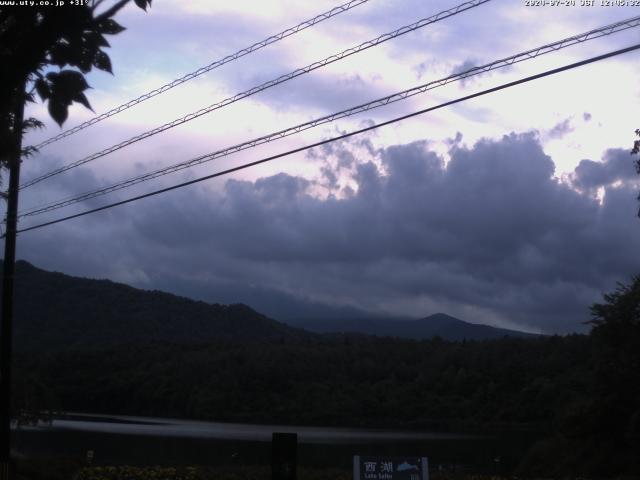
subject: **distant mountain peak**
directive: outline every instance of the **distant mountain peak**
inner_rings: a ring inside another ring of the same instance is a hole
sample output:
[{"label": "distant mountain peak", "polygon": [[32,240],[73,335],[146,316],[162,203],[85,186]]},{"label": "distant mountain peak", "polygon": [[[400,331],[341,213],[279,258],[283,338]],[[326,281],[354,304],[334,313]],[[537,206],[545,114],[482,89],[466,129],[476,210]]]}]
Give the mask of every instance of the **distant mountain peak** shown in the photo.
[{"label": "distant mountain peak", "polygon": [[322,333],[344,332],[415,339],[426,339],[438,336],[446,340],[485,340],[505,337],[531,337],[536,335],[522,332],[467,322],[442,312],[435,313],[417,320],[369,318],[333,320],[324,319],[289,321],[288,325],[271,319],[242,303],[228,305],[212,304],[155,290],[142,290],[116,282],[75,277],[61,273],[43,270],[23,260],[16,261],[16,315],[15,330],[17,347],[24,349],[47,349],[108,347],[124,343],[147,343],[157,341],[198,343],[220,338],[239,339],[301,338],[310,334],[299,329]]},{"label": "distant mountain peak", "polygon": [[439,323],[444,324],[457,323],[472,324],[470,323],[452,316],[448,314],[439,312],[425,317],[415,321],[420,322],[428,322],[432,324],[436,324]]},{"label": "distant mountain peak", "polygon": [[367,319],[321,320],[323,319],[293,321],[288,323],[298,327],[321,333],[347,332],[415,339],[429,339],[437,336],[447,340],[455,341],[470,340],[489,340],[506,336],[517,337],[532,337],[536,335],[520,331],[504,329],[487,325],[477,324],[464,321],[445,313],[439,312],[417,320],[381,319]]}]

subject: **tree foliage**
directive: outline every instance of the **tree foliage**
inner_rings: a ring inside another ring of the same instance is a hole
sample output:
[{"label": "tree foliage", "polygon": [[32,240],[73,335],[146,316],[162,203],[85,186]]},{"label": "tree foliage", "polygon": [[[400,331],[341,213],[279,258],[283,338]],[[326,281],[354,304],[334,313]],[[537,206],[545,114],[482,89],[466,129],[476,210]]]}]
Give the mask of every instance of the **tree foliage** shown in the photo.
[{"label": "tree foliage", "polygon": [[[602,429],[600,437],[606,437],[616,445],[619,451],[627,451],[631,448],[640,452],[640,276],[635,276],[629,285],[619,284],[615,292],[604,295],[605,303],[593,305],[592,310],[594,328],[592,334],[596,342],[598,359],[595,373],[596,385],[594,399]],[[640,462],[636,457],[635,466],[636,472],[640,474]],[[624,461],[631,462],[631,458]]]},{"label": "tree foliage", "polygon": [[[67,118],[69,106],[75,102],[91,108],[85,92],[90,88],[84,76],[94,68],[112,73],[112,65],[105,48],[109,47],[107,36],[120,33],[125,29],[113,18],[130,0],[119,0],[99,12],[105,0],[97,0],[90,3],[65,7],[47,6],[0,6],[0,108],[0,165],[6,166],[14,146],[16,134],[22,134],[26,128],[42,126],[41,122],[33,118],[26,119],[22,125],[16,127],[17,109],[22,108],[26,102],[34,102],[36,93],[43,102],[47,102],[50,115],[61,126]],[[151,4],[151,0],[134,0],[137,5],[144,9]]]},{"label": "tree foliage", "polygon": [[594,325],[594,332],[600,334],[616,332],[622,329],[624,330],[640,326],[640,275],[633,277],[631,285],[626,285],[619,283],[616,290],[612,293],[608,293],[604,295],[604,303],[601,304],[597,303],[591,307],[592,319],[590,323]]},{"label": "tree foliage", "polygon": [[[640,139],[636,139],[634,142],[633,147],[631,151],[631,154],[636,155],[640,152]],[[636,170],[639,175],[640,173],[640,159],[636,159],[635,166],[636,164]],[[640,137],[640,129],[636,129],[635,132],[636,136]],[[639,208],[638,215],[640,218],[640,210]],[[640,200],[640,193],[638,196],[638,200]]]},{"label": "tree foliage", "polygon": [[588,369],[590,380],[586,395],[574,402],[559,418],[555,435],[543,442],[527,465],[553,465],[556,471],[541,471],[532,473],[561,474],[580,471],[596,477],[612,477],[622,474],[640,475],[640,362],[640,276],[635,276],[629,285],[619,284],[615,292],[604,294],[604,302],[595,304],[591,307],[593,328],[590,335],[592,347],[589,354],[592,360],[592,367]]},{"label": "tree foliage", "polygon": [[536,430],[547,436],[523,462],[521,473],[545,475],[578,475],[612,476],[640,471],[635,454],[640,448],[640,276],[604,296],[603,302],[593,305],[592,334],[561,337],[507,338],[485,341],[448,342],[438,338],[420,341],[362,335],[314,334],[286,327],[244,306],[209,305],[158,292],[144,292],[106,281],[94,281],[41,271],[23,262],[18,264],[16,281],[33,286],[31,290],[18,289],[16,316],[16,385],[14,396],[16,411],[77,411],[195,418],[228,421],[466,430],[495,433],[500,430]]},{"label": "tree foliage", "polygon": [[40,392],[49,392],[49,397],[31,398],[45,409],[208,419],[264,423],[272,422],[349,426],[475,430],[528,429],[548,430],[558,411],[585,395],[589,382],[590,338],[582,336],[454,342],[438,339],[418,341],[391,338],[341,335],[311,335],[306,338],[256,339],[244,338],[211,340],[202,343],[178,344],[172,342],[138,343],[96,350],[67,350],[38,355],[19,354],[16,362],[20,375],[33,375],[46,386]]}]

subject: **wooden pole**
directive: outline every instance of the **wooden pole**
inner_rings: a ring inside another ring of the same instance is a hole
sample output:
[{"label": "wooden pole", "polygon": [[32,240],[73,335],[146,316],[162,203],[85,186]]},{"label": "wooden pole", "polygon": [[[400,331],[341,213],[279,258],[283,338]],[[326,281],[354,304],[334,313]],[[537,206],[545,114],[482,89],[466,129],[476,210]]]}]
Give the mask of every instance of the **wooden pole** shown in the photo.
[{"label": "wooden pole", "polygon": [[11,389],[12,355],[13,303],[18,199],[22,141],[22,130],[24,115],[24,94],[26,86],[25,78],[16,92],[13,123],[13,147],[9,160],[9,187],[7,199],[6,227],[4,257],[2,277],[2,296],[0,336],[0,480],[10,480],[13,476],[11,461]]}]

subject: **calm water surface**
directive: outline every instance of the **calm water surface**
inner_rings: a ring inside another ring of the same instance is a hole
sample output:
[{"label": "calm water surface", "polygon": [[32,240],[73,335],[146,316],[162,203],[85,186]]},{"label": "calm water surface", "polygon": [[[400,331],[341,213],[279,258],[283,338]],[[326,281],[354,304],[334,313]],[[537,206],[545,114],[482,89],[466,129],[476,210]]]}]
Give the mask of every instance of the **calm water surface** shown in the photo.
[{"label": "calm water surface", "polygon": [[74,414],[65,418],[55,419],[51,426],[21,427],[13,432],[15,449],[21,454],[32,457],[70,457],[85,458],[87,450],[94,450],[94,463],[102,464],[163,465],[207,465],[226,464],[265,465],[270,463],[272,432],[289,432],[298,434],[298,457],[300,465],[349,468],[354,455],[427,456],[434,467],[441,465],[464,467],[489,473],[507,473],[519,462],[532,442],[531,438],[510,437],[502,438],[428,432],[417,432],[340,428],[222,423],[160,418]]}]

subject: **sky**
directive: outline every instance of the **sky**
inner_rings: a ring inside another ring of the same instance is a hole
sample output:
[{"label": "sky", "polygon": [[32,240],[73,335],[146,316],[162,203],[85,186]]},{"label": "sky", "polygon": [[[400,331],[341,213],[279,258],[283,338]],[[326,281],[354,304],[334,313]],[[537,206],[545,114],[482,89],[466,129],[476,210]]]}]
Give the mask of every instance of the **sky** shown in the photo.
[{"label": "sky", "polygon": [[[158,289],[214,303],[244,303],[276,319],[380,317],[418,319],[440,311],[470,322],[551,334],[588,331],[589,306],[640,271],[638,200],[639,183],[630,152],[638,122],[640,52],[634,52],[471,100],[248,169],[140,201],[19,235],[17,256],[41,268],[92,278],[106,278],[149,290]],[[220,149],[477,66],[636,15],[640,8],[595,5],[528,6],[524,0],[495,0],[321,68],[21,191],[21,210],[80,193]],[[109,39],[114,74],[91,72],[88,97],[97,114],[338,5],[334,0],[176,1],[156,0],[147,13],[130,4],[116,18],[128,30]],[[353,46],[460,4],[454,1],[372,0],[362,5],[222,67],[47,147],[23,163],[22,180],[27,180]],[[327,139],[549,69],[640,43],[640,29],[634,28],[441,87],[388,106],[350,117],[65,209],[21,220],[22,228]],[[34,144],[62,131],[38,103],[27,112],[46,122],[46,129],[28,134],[24,143]],[[65,129],[91,118],[93,112],[74,105]]]}]

